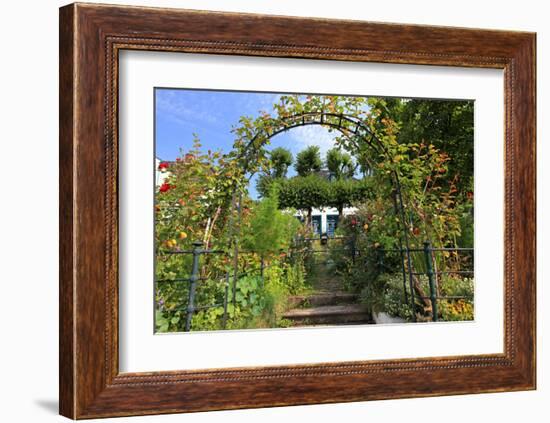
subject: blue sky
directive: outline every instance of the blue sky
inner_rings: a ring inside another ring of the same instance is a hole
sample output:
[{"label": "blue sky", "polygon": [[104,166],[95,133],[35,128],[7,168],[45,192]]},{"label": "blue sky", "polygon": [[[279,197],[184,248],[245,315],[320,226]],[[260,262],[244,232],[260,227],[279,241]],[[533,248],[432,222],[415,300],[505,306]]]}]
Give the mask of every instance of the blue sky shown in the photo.
[{"label": "blue sky", "polygon": [[[273,104],[278,102],[280,94],[197,90],[156,88],[155,93],[155,111],[156,127],[155,142],[156,156],[162,160],[173,161],[179,154],[181,148],[185,151],[192,147],[193,133],[198,135],[205,150],[209,149],[214,150],[220,149],[225,153],[231,150],[234,140],[231,128],[239,125],[239,118],[244,115],[257,118],[261,109],[271,113]],[[308,145],[319,145],[323,159],[326,151],[334,146],[334,133],[329,133],[327,129],[316,125],[295,128],[272,138],[269,150],[278,147],[284,147],[290,150],[294,156]],[[253,198],[257,197],[254,177],[249,188],[250,194]],[[289,176],[293,176],[294,172],[293,167],[289,172]]]}]

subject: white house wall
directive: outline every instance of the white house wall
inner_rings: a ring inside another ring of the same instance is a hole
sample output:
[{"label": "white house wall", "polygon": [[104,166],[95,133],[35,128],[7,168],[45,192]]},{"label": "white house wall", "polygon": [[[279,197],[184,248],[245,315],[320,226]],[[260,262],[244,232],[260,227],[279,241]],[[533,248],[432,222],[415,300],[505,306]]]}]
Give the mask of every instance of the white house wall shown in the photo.
[{"label": "white house wall", "polygon": [[158,158],[155,158],[155,185],[158,186],[162,185],[169,173],[169,172],[165,171],[163,172],[159,170],[159,166],[162,161]]},{"label": "white house wall", "polygon": [[[327,233],[328,226],[327,221],[327,216],[332,215],[338,215],[338,210],[335,208],[326,208],[320,209],[314,208],[312,211],[312,217],[321,216],[321,233]],[[357,208],[352,207],[348,208],[343,208],[343,216],[353,215],[357,212]],[[294,216],[305,218],[307,216],[307,212],[299,211]]]}]

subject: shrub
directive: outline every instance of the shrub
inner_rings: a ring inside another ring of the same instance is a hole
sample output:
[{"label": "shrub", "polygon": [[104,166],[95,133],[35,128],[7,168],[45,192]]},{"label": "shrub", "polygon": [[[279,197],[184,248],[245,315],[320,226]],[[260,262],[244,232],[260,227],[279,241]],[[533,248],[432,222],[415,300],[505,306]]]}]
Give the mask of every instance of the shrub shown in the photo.
[{"label": "shrub", "polygon": [[471,278],[463,278],[457,277],[447,276],[442,278],[439,282],[439,286],[442,296],[458,296],[465,297],[465,299],[469,301],[473,301],[474,297],[474,280]]},{"label": "shrub", "polygon": [[259,204],[252,210],[252,215],[250,221],[249,229],[245,235],[244,246],[248,249],[252,250],[261,256],[266,257],[269,255],[279,254],[282,250],[288,249],[295,233],[300,225],[299,221],[294,217],[292,212],[284,212],[278,209],[278,196],[276,190],[272,188],[269,196],[261,200]]},{"label": "shrub", "polygon": [[462,299],[457,300],[439,300],[439,313],[442,320],[447,321],[468,321],[474,319],[474,307],[472,302]]},{"label": "shrub", "polygon": [[369,282],[363,289],[361,293],[361,301],[368,307],[371,312],[384,312],[389,314],[390,316],[402,318],[408,321],[412,321],[413,315],[409,304],[405,303],[402,274],[383,274]]},{"label": "shrub", "polygon": [[440,281],[440,291],[442,296],[461,297],[465,297],[458,299],[443,299],[439,301],[439,313],[442,320],[449,321],[465,321],[474,319],[474,282],[472,278],[446,277]]}]

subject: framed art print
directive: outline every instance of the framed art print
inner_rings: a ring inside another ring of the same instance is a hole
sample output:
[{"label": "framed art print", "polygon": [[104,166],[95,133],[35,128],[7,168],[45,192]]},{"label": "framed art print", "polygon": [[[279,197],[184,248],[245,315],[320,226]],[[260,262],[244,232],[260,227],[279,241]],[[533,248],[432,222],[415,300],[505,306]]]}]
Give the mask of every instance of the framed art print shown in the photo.
[{"label": "framed art print", "polygon": [[60,9],[60,413],[72,419],[535,389],[535,35],[527,33],[100,5],[73,4]]}]

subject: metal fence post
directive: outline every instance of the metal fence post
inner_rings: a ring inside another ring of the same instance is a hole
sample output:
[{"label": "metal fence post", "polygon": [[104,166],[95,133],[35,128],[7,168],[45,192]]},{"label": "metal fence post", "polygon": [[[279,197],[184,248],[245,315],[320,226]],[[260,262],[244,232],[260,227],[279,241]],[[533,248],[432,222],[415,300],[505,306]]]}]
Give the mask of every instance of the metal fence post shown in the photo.
[{"label": "metal fence post", "polygon": [[[238,264],[239,246],[238,237],[234,237],[233,241],[234,245],[233,259],[234,273],[232,289],[232,303],[235,308],[236,306],[236,296],[238,277],[239,279],[238,270]],[[239,224],[239,231],[240,229],[242,205],[242,193],[240,193],[238,202],[237,207],[238,216]]]},{"label": "metal fence post", "polygon": [[[404,301],[407,305],[409,302],[407,288],[407,275],[405,265],[405,255],[404,255],[402,246],[400,241],[399,246],[399,248],[401,264],[401,269],[403,281],[403,285]],[[411,294],[414,299],[414,293],[411,293]]]},{"label": "metal fence post", "polygon": [[222,325],[223,329],[226,329],[227,324],[228,304],[229,289],[230,277],[230,271],[226,270],[225,280],[224,297],[223,305],[224,311]]},{"label": "metal fence post", "polygon": [[379,275],[383,273],[384,269],[384,251],[380,248],[376,248],[377,261],[376,264],[377,272]]},{"label": "metal fence post", "polygon": [[190,331],[192,318],[195,310],[194,303],[195,298],[196,284],[199,278],[199,266],[200,256],[203,251],[199,248],[204,244],[198,240],[193,243],[193,249],[192,256],[193,254],[192,272],[189,281],[190,281],[188,302],[186,319],[185,330],[186,332]]},{"label": "metal fence post", "polygon": [[434,277],[433,268],[432,249],[430,241],[424,241],[424,252],[426,264],[426,273],[428,277],[429,283],[430,294],[430,298],[432,306],[432,317],[433,321],[438,321],[437,314],[438,316],[437,307],[437,298]]},{"label": "metal fence post", "polygon": [[355,263],[355,258],[356,252],[355,247],[356,249],[355,238],[355,231],[351,237],[351,261],[354,265]]},{"label": "metal fence post", "polygon": [[262,254],[260,262],[260,270],[261,286],[262,288],[265,286],[264,277],[264,271],[265,267],[264,258]]}]

